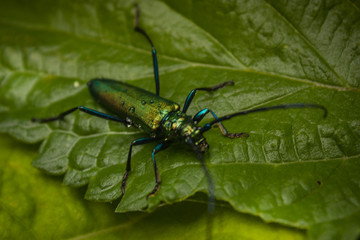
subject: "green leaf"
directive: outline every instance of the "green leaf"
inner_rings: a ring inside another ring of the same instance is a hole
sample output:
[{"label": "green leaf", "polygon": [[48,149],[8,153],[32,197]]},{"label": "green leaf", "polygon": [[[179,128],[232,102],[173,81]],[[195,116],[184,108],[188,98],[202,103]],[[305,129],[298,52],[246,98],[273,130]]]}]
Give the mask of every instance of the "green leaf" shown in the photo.
[{"label": "green leaf", "polygon": [[[160,208],[152,213],[134,213],[114,214],[115,204],[97,203],[83,200],[84,189],[75,189],[61,185],[61,179],[43,174],[32,167],[30,163],[37,153],[37,146],[29,146],[19,143],[5,135],[0,135],[0,179],[0,239],[117,239],[121,238],[132,239],[150,238],[163,239],[175,238],[180,239],[194,239],[205,238],[209,227],[207,220],[208,216],[206,206],[203,202],[188,201]],[[266,224],[258,218],[235,212],[229,206],[218,205],[213,218],[213,228],[211,233],[214,239],[220,239],[224,237],[230,239],[292,239],[297,240],[304,239],[305,235],[303,231],[292,229],[276,224]]]},{"label": "green leaf", "polygon": [[[360,29],[358,4],[348,1],[292,1],[208,2],[190,1],[139,1],[141,12],[140,24],[148,33],[157,47],[160,69],[161,95],[182,104],[191,89],[203,86],[212,86],[224,81],[234,80],[235,85],[210,94],[198,93],[189,111],[191,115],[206,107],[211,108],[218,116],[255,107],[300,102],[322,104],[328,109],[328,117],[324,120],[320,111],[312,109],[274,111],[235,118],[224,123],[230,132],[247,131],[251,136],[247,139],[226,139],[215,129],[205,134],[211,147],[205,158],[216,186],[216,198],[229,203],[238,211],[258,216],[269,222],[275,222],[307,230],[310,238],[355,239],[360,233],[360,178],[359,173],[360,137],[359,42]],[[8,0],[1,3],[0,14],[0,130],[28,143],[43,142],[33,165],[55,175],[65,175],[64,184],[77,187],[89,185],[85,198],[98,201],[113,201],[121,196],[120,186],[130,141],[146,135],[137,130],[80,113],[69,115],[65,120],[48,124],[36,124],[29,121],[32,117],[53,116],[72,107],[82,105],[102,110],[90,96],[85,84],[89,79],[100,76],[116,79],[153,91],[154,87],[150,47],[142,35],[133,32],[134,7],[131,1],[118,1],[79,3],[68,1],[55,1],[50,4],[40,0],[23,3]],[[155,187],[151,156],[152,146],[138,146],[133,149],[132,169],[125,194],[116,208],[118,212],[138,211],[146,208],[154,209],[160,204],[173,203],[185,199],[199,191],[206,192],[206,181],[196,157],[184,144],[178,143],[157,155],[157,162],[162,180],[161,188],[156,196],[146,201],[145,196]]]}]

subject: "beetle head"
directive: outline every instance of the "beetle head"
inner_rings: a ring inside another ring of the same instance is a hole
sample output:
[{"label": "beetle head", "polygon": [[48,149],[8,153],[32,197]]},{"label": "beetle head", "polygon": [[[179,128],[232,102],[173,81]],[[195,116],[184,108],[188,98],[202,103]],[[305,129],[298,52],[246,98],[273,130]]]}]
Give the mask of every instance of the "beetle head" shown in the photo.
[{"label": "beetle head", "polygon": [[185,138],[185,142],[191,146],[194,151],[198,154],[202,154],[206,152],[209,148],[209,146],[206,140],[203,136],[201,130],[201,128],[196,126],[188,126],[188,128],[183,132],[184,134],[183,135]]}]

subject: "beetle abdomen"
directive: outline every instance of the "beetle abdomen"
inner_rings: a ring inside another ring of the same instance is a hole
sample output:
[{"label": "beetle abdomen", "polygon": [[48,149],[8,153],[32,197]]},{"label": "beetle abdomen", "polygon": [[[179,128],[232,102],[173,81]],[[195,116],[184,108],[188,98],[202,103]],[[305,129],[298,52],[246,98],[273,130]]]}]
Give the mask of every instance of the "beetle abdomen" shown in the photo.
[{"label": "beetle abdomen", "polygon": [[174,102],[142,89],[131,85],[113,80],[96,78],[88,82],[89,89],[91,93],[98,102],[107,109],[121,117],[128,118],[145,131],[152,132],[156,130],[160,125],[162,119],[170,112],[176,111],[179,109],[179,105]]}]

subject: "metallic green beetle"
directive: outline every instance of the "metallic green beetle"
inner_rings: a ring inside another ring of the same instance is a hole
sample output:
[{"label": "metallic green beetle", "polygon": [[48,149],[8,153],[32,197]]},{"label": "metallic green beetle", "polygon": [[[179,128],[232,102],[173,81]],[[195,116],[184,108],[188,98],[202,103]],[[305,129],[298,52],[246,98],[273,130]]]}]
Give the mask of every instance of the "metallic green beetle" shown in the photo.
[{"label": "metallic green beetle", "polygon": [[[277,109],[296,108],[319,108],[324,110],[324,117],[327,113],[326,108],[320,105],[314,104],[299,103],[273,106],[254,109],[235,113],[218,118],[212,110],[206,108],[200,111],[193,117],[185,115],[197,91],[204,91],[211,92],[229,85],[233,85],[234,81],[228,81],[212,87],[206,87],[193,89],[186,98],[185,103],[181,111],[179,104],[159,96],[160,88],[158,66],[156,52],[155,48],[150,38],[144,30],[138,27],[139,10],[136,6],[135,23],[135,30],[143,35],[148,41],[152,47],[153,68],[156,87],[156,94],[147,91],[131,85],[108,79],[97,78],[88,82],[88,86],[91,93],[98,103],[117,115],[115,116],[100,112],[83,106],[75,107],[64,112],[55,117],[45,118],[33,118],[32,121],[43,123],[62,119],[67,115],[77,110],[102,118],[137,127],[148,133],[150,136],[134,140],[130,145],[127,162],[126,171],[122,180],[122,194],[125,194],[125,188],[128,175],[131,169],[131,161],[132,147],[157,141],[158,143],[154,148],[152,152],[152,157],[155,174],[155,187],[147,197],[155,194],[158,190],[161,182],[157,167],[156,168],[155,154],[165,149],[173,142],[182,141],[189,145],[193,149],[200,161],[208,182],[209,202],[209,211],[212,212],[214,208],[215,195],[214,184],[203,160],[203,154],[208,150],[209,146],[202,134],[211,129],[212,125],[217,124],[223,135],[230,138],[247,137],[249,133],[228,133],[222,122],[230,119],[236,116],[257,112]],[[214,120],[202,126],[198,126],[199,122],[209,113],[212,115]]]}]

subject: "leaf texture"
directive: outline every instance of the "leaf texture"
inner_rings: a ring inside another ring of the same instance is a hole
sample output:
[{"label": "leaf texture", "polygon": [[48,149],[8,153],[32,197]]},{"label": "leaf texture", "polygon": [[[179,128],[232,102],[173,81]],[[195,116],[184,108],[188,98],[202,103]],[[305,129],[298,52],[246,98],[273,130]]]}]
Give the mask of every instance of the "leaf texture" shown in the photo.
[{"label": "leaf texture", "polygon": [[[230,132],[249,132],[249,139],[226,139],[215,129],[205,134],[211,147],[205,159],[215,183],[217,199],[225,201],[238,211],[258,216],[269,222],[275,222],[307,230],[310,238],[355,239],[359,234],[360,191],[359,166],[360,146],[359,67],[360,59],[359,38],[360,32],[358,4],[349,1],[248,1],[231,2],[211,1],[139,1],[141,12],[140,24],[150,35],[158,51],[162,96],[182,104],[190,90],[197,87],[212,86],[224,81],[233,80],[236,84],[213,93],[198,93],[189,111],[191,115],[206,107],[215,111],[218,116],[256,107],[298,102],[323,104],[329,111],[327,119],[322,119],[322,113],[313,109],[274,111],[235,118],[224,123]],[[113,201],[121,196],[120,188],[130,142],[146,135],[137,130],[80,113],[69,115],[62,121],[46,124],[31,123],[30,118],[52,116],[73,107],[82,105],[104,111],[89,94],[85,83],[90,79],[101,76],[126,82],[150,91],[154,90],[150,47],[144,38],[133,31],[134,6],[132,1],[85,2],[55,1],[51,4],[38,0],[33,2],[2,1],[0,11],[0,130],[24,142],[31,143],[42,142],[40,153],[33,162],[34,166],[54,175],[64,175],[64,184],[76,187],[88,185],[85,198],[97,201]],[[199,191],[206,192],[206,181],[196,157],[184,144],[179,143],[158,154],[157,161],[162,181],[159,193],[147,201],[145,197],[154,187],[154,177],[151,159],[152,146],[138,146],[133,149],[132,169],[125,194],[116,208],[118,212],[138,211],[184,200]]]}]

